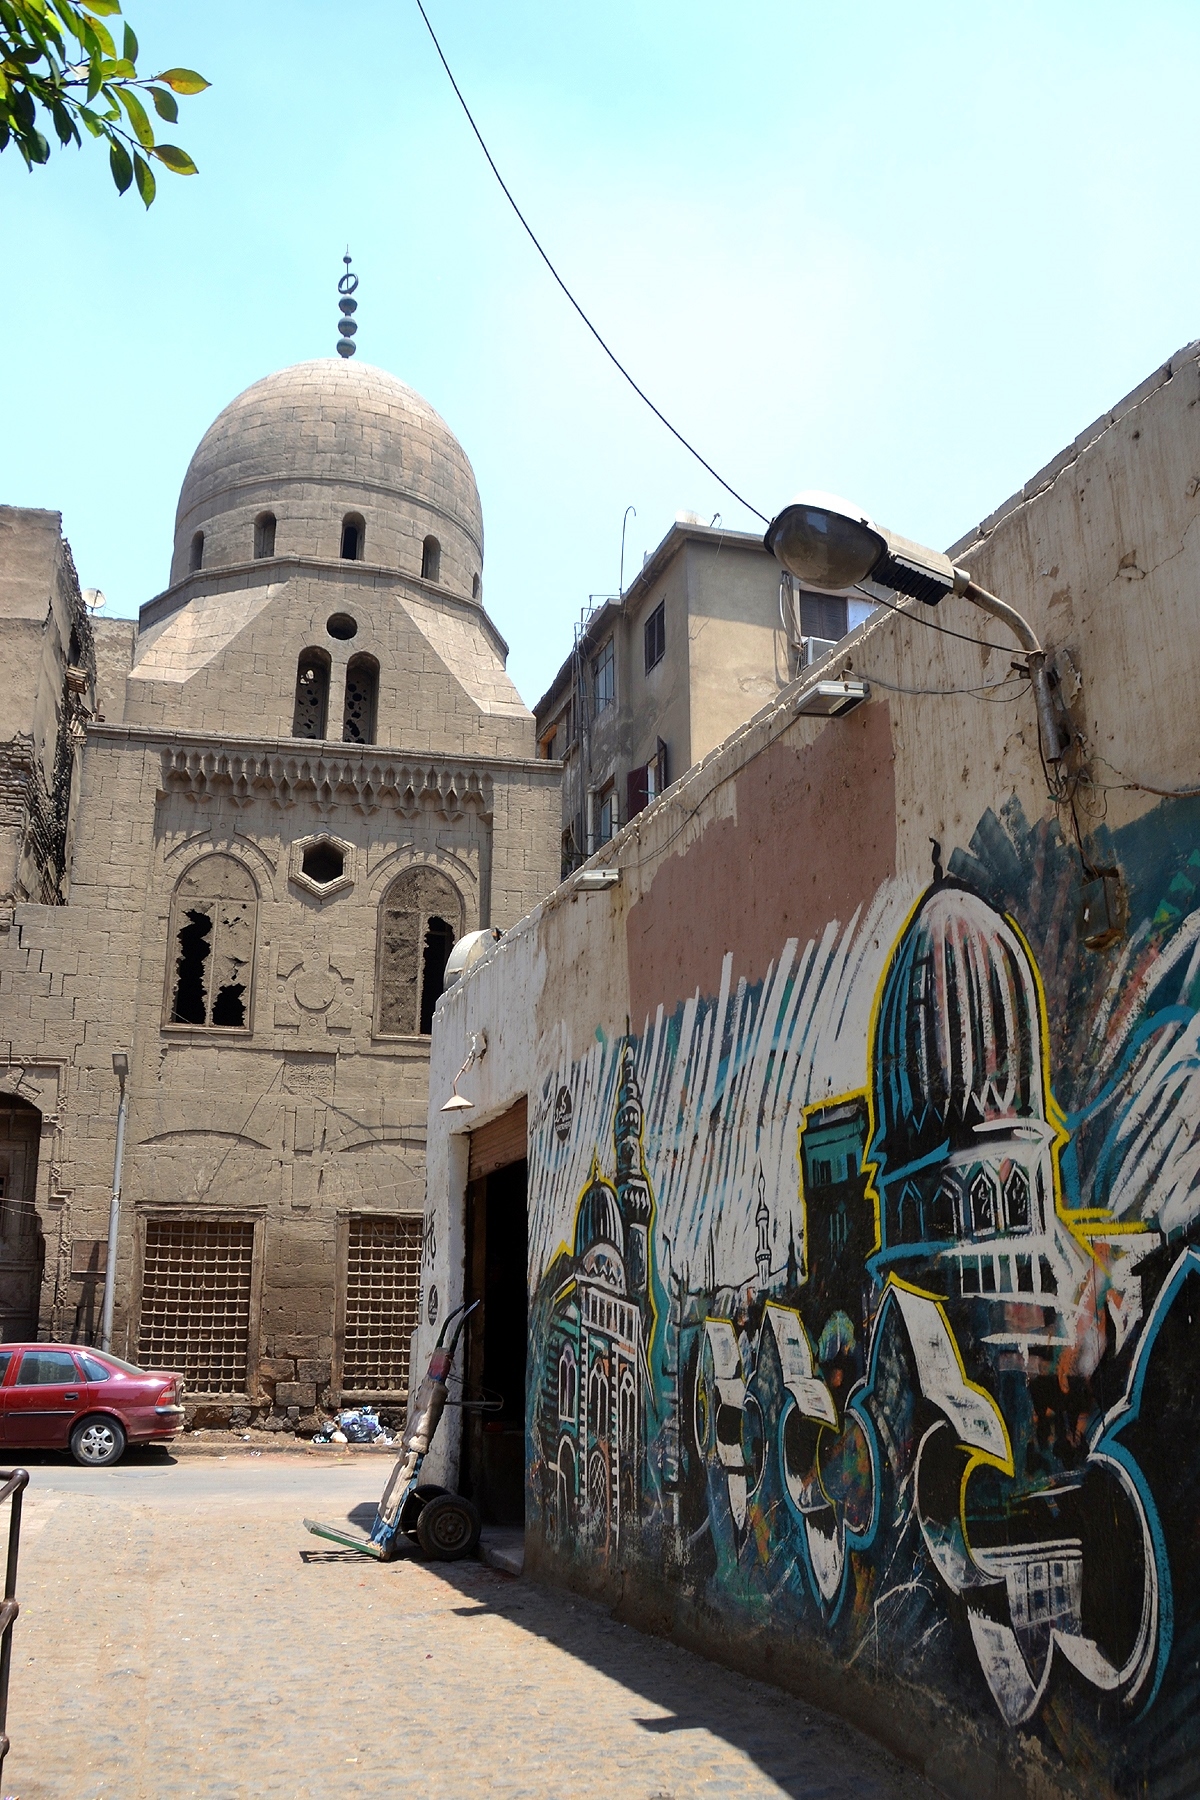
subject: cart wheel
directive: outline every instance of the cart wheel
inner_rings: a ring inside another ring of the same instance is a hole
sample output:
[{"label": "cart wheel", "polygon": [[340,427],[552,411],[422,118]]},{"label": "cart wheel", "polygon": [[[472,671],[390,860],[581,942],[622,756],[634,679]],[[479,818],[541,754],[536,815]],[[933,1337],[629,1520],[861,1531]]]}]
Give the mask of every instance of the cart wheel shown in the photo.
[{"label": "cart wheel", "polygon": [[481,1528],[480,1515],[471,1501],[462,1496],[443,1492],[431,1500],[423,1507],[416,1525],[416,1536],[421,1549],[429,1559],[449,1561],[457,1560],[471,1553],[478,1544]]},{"label": "cart wheel", "polygon": [[417,1522],[426,1505],[432,1500],[447,1493],[446,1489],[435,1484],[429,1483],[416,1486],[405,1500],[400,1517],[399,1530],[409,1537],[415,1537]]}]

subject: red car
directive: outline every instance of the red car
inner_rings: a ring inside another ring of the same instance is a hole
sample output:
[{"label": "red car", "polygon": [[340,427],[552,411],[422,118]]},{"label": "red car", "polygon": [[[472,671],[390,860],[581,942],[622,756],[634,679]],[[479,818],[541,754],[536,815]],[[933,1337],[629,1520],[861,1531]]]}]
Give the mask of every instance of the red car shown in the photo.
[{"label": "red car", "polygon": [[6,1460],[10,1449],[69,1449],[80,1465],[102,1468],[118,1461],[128,1444],[167,1443],[176,1438],[184,1423],[183,1378],[174,1372],[146,1372],[106,1352],[87,1347],[39,1343],[0,1345],[0,1443]]}]

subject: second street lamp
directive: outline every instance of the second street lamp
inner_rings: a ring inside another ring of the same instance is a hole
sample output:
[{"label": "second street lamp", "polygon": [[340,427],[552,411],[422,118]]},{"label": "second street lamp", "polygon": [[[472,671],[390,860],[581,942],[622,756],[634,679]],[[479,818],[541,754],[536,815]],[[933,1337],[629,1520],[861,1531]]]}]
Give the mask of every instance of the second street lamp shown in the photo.
[{"label": "second street lamp", "polygon": [[967,571],[952,564],[947,556],[880,527],[856,505],[832,494],[811,490],[802,492],[770,522],[763,543],[786,570],[806,586],[818,590],[842,592],[867,580],[932,606],[951,594],[966,598],[1011,629],[1025,655],[1034,696],[1043,751],[1048,761],[1057,762],[1064,753],[1046,663],[1046,653],[1029,622],[1014,608],[976,583]]}]

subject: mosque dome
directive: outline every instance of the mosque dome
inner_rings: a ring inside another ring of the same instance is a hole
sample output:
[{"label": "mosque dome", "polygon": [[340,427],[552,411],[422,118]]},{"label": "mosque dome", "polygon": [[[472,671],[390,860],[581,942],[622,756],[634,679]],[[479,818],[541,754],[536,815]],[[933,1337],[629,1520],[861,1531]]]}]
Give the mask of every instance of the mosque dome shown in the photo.
[{"label": "mosque dome", "polygon": [[422,397],[386,371],[358,362],[329,358],[296,364],[252,384],[223,410],[201,440],[185,476],[177,511],[171,585],[197,570],[218,570],[260,559],[298,557],[337,564],[347,556],[430,582],[459,595],[479,598],[484,535],[477,487],[468,457],[446,423]]},{"label": "mosque dome", "polygon": [[979,896],[947,880],[931,887],[898,940],[887,970],[878,1011],[872,1059],[876,1131],[871,1153],[884,1175],[909,1167],[947,1144],[952,1151],[978,1142],[979,1130],[1027,1120],[1044,1121],[1041,1014],[1035,975],[1028,951],[1008,921]]},{"label": "mosque dome", "polygon": [[593,1155],[589,1178],[580,1200],[576,1220],[574,1249],[577,1257],[581,1257],[598,1245],[610,1246],[620,1254],[623,1250],[624,1232],[615,1187],[601,1175],[597,1158]]}]

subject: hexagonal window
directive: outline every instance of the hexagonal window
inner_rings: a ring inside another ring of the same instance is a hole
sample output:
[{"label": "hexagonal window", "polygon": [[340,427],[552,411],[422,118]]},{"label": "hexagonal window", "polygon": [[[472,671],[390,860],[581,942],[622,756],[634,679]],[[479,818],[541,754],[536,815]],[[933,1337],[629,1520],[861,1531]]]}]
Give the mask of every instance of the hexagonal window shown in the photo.
[{"label": "hexagonal window", "polygon": [[298,840],[291,845],[289,857],[289,878],[296,885],[323,900],[351,886],[355,876],[355,851],[353,845],[324,832]]},{"label": "hexagonal window", "polygon": [[311,844],[304,850],[301,861],[302,873],[319,885],[327,885],[343,876],[345,869],[345,858],[341,849],[327,840],[321,840]]}]

